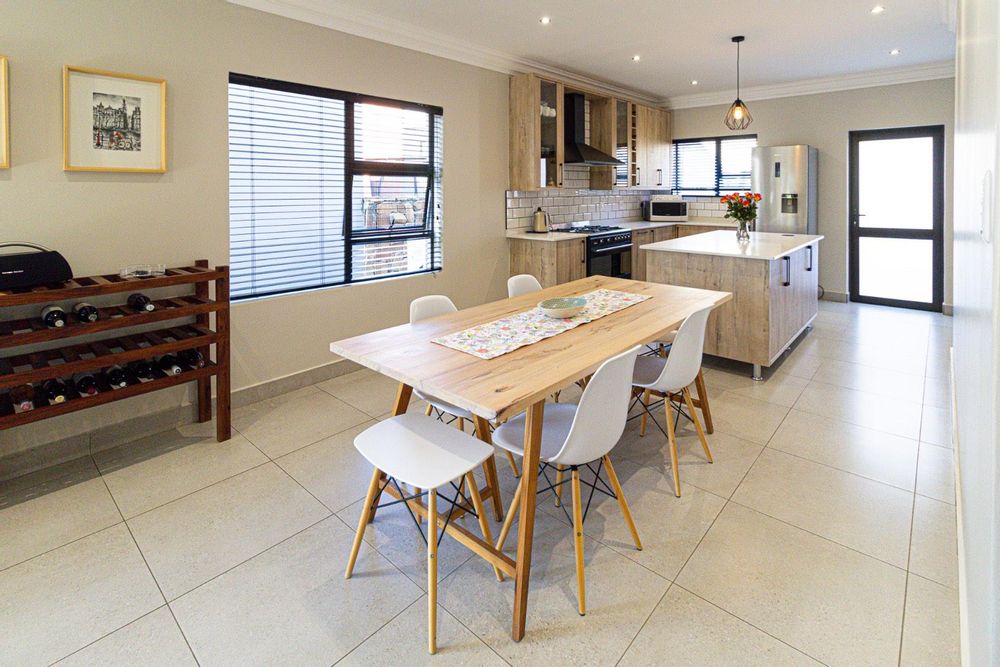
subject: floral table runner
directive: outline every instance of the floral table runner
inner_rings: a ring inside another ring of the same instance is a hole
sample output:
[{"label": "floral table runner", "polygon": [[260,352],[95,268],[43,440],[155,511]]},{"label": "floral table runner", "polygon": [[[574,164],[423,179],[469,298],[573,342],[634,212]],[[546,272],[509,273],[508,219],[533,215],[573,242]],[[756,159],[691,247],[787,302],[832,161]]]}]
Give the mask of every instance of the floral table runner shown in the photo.
[{"label": "floral table runner", "polygon": [[581,295],[588,301],[580,314],[570,318],[558,319],[549,318],[537,307],[530,310],[477,326],[431,340],[436,343],[485,359],[492,359],[527,345],[532,344],[608,315],[651,298],[651,296],[612,290],[601,289]]}]

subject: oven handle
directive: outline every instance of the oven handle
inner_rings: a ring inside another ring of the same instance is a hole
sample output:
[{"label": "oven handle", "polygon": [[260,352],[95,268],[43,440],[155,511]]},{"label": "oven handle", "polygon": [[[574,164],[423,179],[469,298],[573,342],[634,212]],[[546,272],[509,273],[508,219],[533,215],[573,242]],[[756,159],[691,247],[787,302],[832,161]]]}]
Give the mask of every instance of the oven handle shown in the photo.
[{"label": "oven handle", "polygon": [[628,244],[624,244],[612,246],[604,246],[598,249],[592,249],[589,251],[591,255],[601,255],[621,250],[630,250],[633,244],[629,243]]}]

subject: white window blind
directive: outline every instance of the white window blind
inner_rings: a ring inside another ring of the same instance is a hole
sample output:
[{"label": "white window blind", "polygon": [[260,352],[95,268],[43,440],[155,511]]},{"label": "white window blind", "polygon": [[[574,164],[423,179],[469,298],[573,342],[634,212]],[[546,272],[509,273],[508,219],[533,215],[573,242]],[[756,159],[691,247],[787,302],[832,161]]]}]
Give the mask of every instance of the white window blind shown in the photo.
[{"label": "white window blind", "polygon": [[674,194],[716,196],[736,191],[747,191],[751,186],[751,151],[756,145],[756,134],[751,136],[706,138],[674,140],[673,148]]},{"label": "white window blind", "polygon": [[233,74],[229,77],[231,281],[234,300],[441,269],[441,219],[442,112],[437,108]]}]

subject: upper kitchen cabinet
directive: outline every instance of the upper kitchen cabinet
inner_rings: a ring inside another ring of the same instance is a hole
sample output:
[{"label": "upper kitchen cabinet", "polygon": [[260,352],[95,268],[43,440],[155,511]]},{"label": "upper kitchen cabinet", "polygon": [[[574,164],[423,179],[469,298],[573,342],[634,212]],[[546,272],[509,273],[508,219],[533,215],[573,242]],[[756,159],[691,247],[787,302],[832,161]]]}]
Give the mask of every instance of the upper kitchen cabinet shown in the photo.
[{"label": "upper kitchen cabinet", "polygon": [[509,150],[510,190],[534,190],[561,187],[563,182],[564,84],[543,79],[533,74],[512,75],[510,85]]},{"label": "upper kitchen cabinet", "polygon": [[635,142],[635,152],[634,185],[638,187],[670,189],[670,181],[671,116],[669,111],[634,104]]}]

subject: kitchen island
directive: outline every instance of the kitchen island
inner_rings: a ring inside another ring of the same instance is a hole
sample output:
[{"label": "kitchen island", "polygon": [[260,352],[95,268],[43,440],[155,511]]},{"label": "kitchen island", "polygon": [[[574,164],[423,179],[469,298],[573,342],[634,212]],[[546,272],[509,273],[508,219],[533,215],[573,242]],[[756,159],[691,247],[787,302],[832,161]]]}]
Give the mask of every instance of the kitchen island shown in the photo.
[{"label": "kitchen island", "polygon": [[752,232],[749,243],[738,243],[734,231],[721,230],[643,245],[646,281],[730,292],[734,295],[731,301],[713,311],[708,322],[705,343],[705,353],[752,364],[754,380],[762,379],[762,369],[771,365],[811,323],[818,311],[818,243],[824,237],[816,235]]}]

